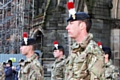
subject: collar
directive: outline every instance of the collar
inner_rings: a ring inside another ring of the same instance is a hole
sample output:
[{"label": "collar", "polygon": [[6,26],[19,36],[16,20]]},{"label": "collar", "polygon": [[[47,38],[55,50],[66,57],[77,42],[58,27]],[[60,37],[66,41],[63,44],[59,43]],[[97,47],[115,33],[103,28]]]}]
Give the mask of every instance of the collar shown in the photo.
[{"label": "collar", "polygon": [[31,57],[26,59],[22,64],[21,62],[21,66],[24,66],[25,64],[30,62],[34,60],[35,58],[36,60],[37,55],[34,53]]},{"label": "collar", "polygon": [[66,56],[64,54],[61,59],[56,59],[56,62],[60,62],[66,58]]},{"label": "collar", "polygon": [[105,67],[108,67],[112,64],[112,60],[111,59],[107,62],[109,63],[105,63]]},{"label": "collar", "polygon": [[[72,46],[73,51],[78,49],[78,48],[85,49],[88,44],[93,37],[94,36],[90,33],[83,39],[84,40],[80,43],[75,42]],[[75,52],[76,52],[77,51],[75,51]]]}]

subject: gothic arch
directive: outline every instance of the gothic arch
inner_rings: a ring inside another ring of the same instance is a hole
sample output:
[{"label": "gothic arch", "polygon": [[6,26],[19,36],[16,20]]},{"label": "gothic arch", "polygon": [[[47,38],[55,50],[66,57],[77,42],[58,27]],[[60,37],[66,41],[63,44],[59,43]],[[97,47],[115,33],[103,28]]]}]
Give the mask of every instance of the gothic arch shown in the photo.
[{"label": "gothic arch", "polygon": [[43,44],[43,38],[44,34],[42,29],[40,28],[32,28],[30,32],[30,37],[36,39],[37,43],[37,47],[38,45],[37,49],[41,49]]}]

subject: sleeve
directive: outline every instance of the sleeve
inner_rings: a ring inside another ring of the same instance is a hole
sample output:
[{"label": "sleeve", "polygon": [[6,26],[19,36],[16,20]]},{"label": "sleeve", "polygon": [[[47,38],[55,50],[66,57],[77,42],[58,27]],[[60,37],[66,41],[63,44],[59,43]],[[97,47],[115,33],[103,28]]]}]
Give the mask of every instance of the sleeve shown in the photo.
[{"label": "sleeve", "polygon": [[89,57],[88,62],[88,69],[92,75],[91,74],[92,78],[91,76],[92,79],[90,80],[93,80],[97,78],[102,79],[103,77],[101,76],[104,76],[104,67],[103,69],[104,63],[104,57],[102,51],[97,45],[93,44],[91,45],[89,45],[88,50],[89,51],[88,54]]},{"label": "sleeve", "polygon": [[66,59],[64,59],[63,68],[62,66],[62,70],[63,74],[62,72],[63,76],[63,80],[67,80],[65,79],[66,71]]},{"label": "sleeve", "polygon": [[66,68],[65,73],[65,80],[68,80],[72,78],[73,76],[73,71],[72,70],[73,66],[73,62],[75,58],[76,55],[71,53],[66,60],[66,66],[65,70]]}]

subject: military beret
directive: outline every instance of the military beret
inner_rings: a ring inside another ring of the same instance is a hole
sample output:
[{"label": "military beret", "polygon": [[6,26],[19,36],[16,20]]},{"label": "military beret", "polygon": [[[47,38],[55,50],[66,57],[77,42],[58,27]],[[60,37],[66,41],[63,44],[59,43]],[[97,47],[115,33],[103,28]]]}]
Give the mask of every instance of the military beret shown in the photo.
[{"label": "military beret", "polygon": [[28,38],[26,42],[27,42],[26,44],[24,39],[23,38],[21,45],[21,46],[25,46],[32,45],[36,44],[36,42],[34,38]]},{"label": "military beret", "polygon": [[24,32],[23,35],[23,39],[21,45],[21,46],[25,46],[32,45],[36,44],[36,40],[33,38],[28,38],[28,36],[27,32]]},{"label": "military beret", "polygon": [[105,53],[106,54],[112,55],[111,54],[111,49],[108,47],[103,47],[102,49]]},{"label": "military beret", "polygon": [[64,50],[63,46],[59,45],[58,42],[59,41],[54,41],[54,47],[53,51],[56,50],[60,50],[60,49],[64,51]]},{"label": "military beret", "polygon": [[111,59],[112,53],[110,47],[103,47],[102,49],[105,53],[106,54],[107,54],[110,56],[107,58]]},{"label": "military beret", "polygon": [[89,19],[90,17],[87,13],[83,12],[77,12],[74,14],[74,18],[73,15],[69,15],[71,16],[67,19],[67,22],[71,21],[82,20]]},{"label": "military beret", "polygon": [[53,51],[56,50],[61,50],[59,49],[64,50],[63,46],[59,45],[58,45],[57,49],[55,46],[53,50]]},{"label": "military beret", "polygon": [[67,20],[67,22],[70,21],[83,20],[90,18],[90,17],[87,13],[83,12],[76,12],[74,5],[75,4],[71,1],[69,1],[68,3],[67,1],[67,6],[69,13],[70,16],[69,17]]}]

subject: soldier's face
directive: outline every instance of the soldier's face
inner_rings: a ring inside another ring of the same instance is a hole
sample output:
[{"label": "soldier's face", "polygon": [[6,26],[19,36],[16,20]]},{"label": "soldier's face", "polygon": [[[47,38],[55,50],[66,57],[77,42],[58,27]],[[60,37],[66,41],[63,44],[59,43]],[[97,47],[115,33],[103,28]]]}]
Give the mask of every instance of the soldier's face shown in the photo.
[{"label": "soldier's face", "polygon": [[21,45],[20,50],[23,55],[27,55],[27,54],[30,50],[30,46],[22,46]]},{"label": "soldier's face", "polygon": [[81,28],[80,30],[80,23],[82,22],[78,21],[71,21],[70,23],[69,21],[67,28],[66,26],[66,30],[67,30],[69,35],[71,38],[75,38],[79,35],[81,31],[80,32]]},{"label": "soldier's face", "polygon": [[7,62],[6,67],[10,67],[10,64],[8,63]]},{"label": "soldier's face", "polygon": [[53,54],[55,58],[59,58],[57,57],[61,56],[61,52],[58,50],[54,50]]},{"label": "soldier's face", "polygon": [[108,56],[110,55],[106,54],[104,55],[105,59],[108,59],[110,57]]},{"label": "soldier's face", "polygon": [[108,59],[109,55],[107,54],[104,55],[105,59],[105,63],[109,62],[108,61]]}]

